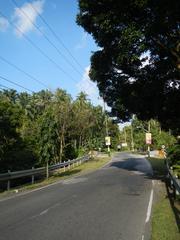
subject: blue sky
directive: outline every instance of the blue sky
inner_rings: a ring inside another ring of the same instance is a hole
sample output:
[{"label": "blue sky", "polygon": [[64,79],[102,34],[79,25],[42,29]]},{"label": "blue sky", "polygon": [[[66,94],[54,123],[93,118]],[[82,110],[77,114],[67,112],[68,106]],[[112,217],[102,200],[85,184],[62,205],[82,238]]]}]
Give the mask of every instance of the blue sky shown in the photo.
[{"label": "blue sky", "polygon": [[[55,91],[56,88],[61,88],[67,91],[74,99],[80,91],[84,91],[93,104],[98,104],[103,105],[102,101],[99,97],[98,90],[95,83],[93,83],[89,80],[88,73],[90,65],[90,59],[92,52],[98,49],[92,37],[85,32],[81,27],[76,24],[76,16],[78,12],[78,0],[8,0],[0,2],[0,76],[8,79],[32,91],[36,92],[45,88],[45,87],[3,61],[2,58],[29,74],[34,78],[46,85],[48,89]],[[0,87],[4,86],[15,89],[18,91],[23,91],[25,90],[8,82],[0,78]],[[55,37],[43,21],[40,16],[42,16],[68,50],[68,51],[64,47]],[[77,60],[78,64],[72,59],[68,52]],[[33,24],[37,25],[39,30],[35,28]],[[35,45],[35,48],[29,42],[29,40]],[[24,37],[24,34],[28,38],[28,42]],[[41,49],[38,52],[37,48]]]},{"label": "blue sky", "polygon": [[[89,94],[89,98],[96,104],[98,101],[98,91],[94,83],[90,83],[88,77],[88,73],[90,62],[90,58],[92,51],[96,51],[97,47],[94,42],[91,36],[84,32],[82,28],[76,24],[76,15],[78,12],[78,4],[76,0],[15,0],[18,6],[15,6],[12,0],[7,0],[5,1],[0,1],[0,62],[1,66],[0,71],[0,76],[4,77],[17,83],[33,91],[38,91],[44,88],[44,87],[6,63],[2,61],[2,57],[45,84],[47,87],[53,91],[58,87],[64,89],[74,97],[82,90]],[[47,22],[77,61],[78,61],[79,65],[77,64],[54,36],[38,15],[38,11]],[[49,60],[44,56],[25,39],[23,35],[24,34],[52,60]],[[8,87],[17,89],[19,91],[24,91],[24,90],[4,80],[0,79],[0,84],[4,85]],[[46,38],[51,41],[57,49],[56,49],[48,42]],[[32,23],[36,24],[40,30],[39,32]],[[63,54],[66,58],[66,60],[62,56]]]}]

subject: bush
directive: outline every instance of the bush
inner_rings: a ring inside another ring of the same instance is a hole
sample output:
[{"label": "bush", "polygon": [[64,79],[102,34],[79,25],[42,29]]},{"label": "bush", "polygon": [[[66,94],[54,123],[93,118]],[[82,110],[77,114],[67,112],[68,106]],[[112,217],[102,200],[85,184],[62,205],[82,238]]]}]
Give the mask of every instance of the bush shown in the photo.
[{"label": "bush", "polygon": [[180,165],[180,143],[177,143],[168,150],[168,155],[167,155],[169,159],[170,163],[171,166],[176,165]]},{"label": "bush", "polygon": [[0,172],[3,173],[8,171],[9,170],[13,171],[24,170],[29,169],[35,166],[36,162],[36,157],[32,151],[33,150],[29,149],[21,144],[22,145],[16,145],[9,149],[1,160],[0,163]]},{"label": "bush", "polygon": [[64,150],[64,151],[63,161],[66,161],[70,159],[70,160],[75,159],[78,157],[78,152],[72,145],[68,145]]}]

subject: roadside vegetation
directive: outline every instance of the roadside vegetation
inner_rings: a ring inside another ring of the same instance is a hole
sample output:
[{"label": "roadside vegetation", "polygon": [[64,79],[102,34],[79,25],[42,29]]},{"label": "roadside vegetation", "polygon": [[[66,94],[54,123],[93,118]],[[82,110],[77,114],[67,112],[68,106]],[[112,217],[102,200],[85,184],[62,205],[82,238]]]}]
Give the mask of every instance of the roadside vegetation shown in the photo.
[{"label": "roadside vegetation", "polygon": [[[180,223],[180,202],[177,200],[173,199],[171,192],[166,182],[166,187],[164,183],[163,183],[158,185],[158,198],[155,203],[153,207],[152,220],[152,240],[176,240],[180,239],[180,232],[178,226]],[[160,180],[163,182],[167,181],[166,180],[165,178],[166,174],[166,168],[164,163],[164,159],[158,158],[149,158],[149,160],[152,166],[154,174],[154,178]]]},{"label": "roadside vegetation", "polygon": [[125,147],[123,147],[123,149],[128,150],[133,150],[141,152],[147,152],[147,145],[145,139],[145,135],[148,130],[148,124],[150,128],[151,129],[149,129],[152,135],[152,143],[150,146],[151,150],[160,150],[162,149],[162,145],[166,145],[165,146],[166,149],[170,149],[176,142],[177,141],[175,136],[173,135],[171,131],[167,131],[162,128],[160,123],[156,120],[152,119],[148,121],[144,121],[140,120],[135,116],[134,116],[131,122],[131,126],[126,126],[122,129],[121,129],[119,137],[121,143],[125,143],[128,145]]},{"label": "roadside vegetation", "polygon": [[39,92],[31,94],[24,92],[19,93],[14,90],[4,90],[0,91],[0,173],[4,173],[9,170],[12,171],[21,170],[39,167],[56,163],[76,158],[88,153],[92,149],[104,148],[104,138],[106,133],[105,124],[105,120],[107,117],[107,124],[111,138],[111,149],[117,145],[119,132],[117,124],[112,122],[111,118],[105,114],[101,106],[93,106],[84,93],[80,93],[75,100],[62,89],[58,89],[54,92],[47,90],[43,90]]},{"label": "roadside vegetation", "polygon": [[175,174],[177,178],[180,178],[180,139],[178,139],[178,142],[168,150],[168,160],[171,167],[174,173],[174,176]]}]

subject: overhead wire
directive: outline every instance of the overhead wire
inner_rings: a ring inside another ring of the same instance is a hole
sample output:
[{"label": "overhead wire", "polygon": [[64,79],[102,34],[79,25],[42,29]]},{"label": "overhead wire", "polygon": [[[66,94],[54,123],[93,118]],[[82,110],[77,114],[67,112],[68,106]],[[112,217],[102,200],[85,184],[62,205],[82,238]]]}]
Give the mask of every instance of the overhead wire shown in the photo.
[{"label": "overhead wire", "polygon": [[[29,3],[31,8],[37,13],[39,17],[42,21],[47,27],[52,34],[56,39],[63,47],[69,55],[79,67],[84,73],[84,69],[77,59],[75,58],[68,48],[61,39],[56,33],[57,32],[53,30],[53,29],[48,23],[42,15],[37,11],[35,7],[33,7],[33,6],[28,0],[28,4]],[[94,82],[93,84],[90,80],[89,82],[94,88]],[[13,2],[16,0],[12,0]]]},{"label": "overhead wire", "polygon": [[4,62],[14,68],[20,72],[24,74],[31,79],[35,81],[41,85],[49,89],[49,87],[45,84],[33,76],[22,69],[18,67],[18,66],[11,62],[6,59],[0,55],[0,60]]},{"label": "overhead wire", "polygon": [[37,13],[39,17],[42,21],[48,28],[49,30],[53,35],[56,39],[63,47],[71,57],[74,61],[81,69],[84,73],[84,69],[77,59],[76,59],[70,51],[66,46],[59,36],[56,33],[53,29],[48,23],[45,19],[33,6],[30,2],[28,2],[33,10]]},{"label": "overhead wire", "polygon": [[4,88],[8,89],[12,89],[2,84],[0,84],[0,88],[3,90],[4,90]]},{"label": "overhead wire", "polygon": [[[9,21],[10,24],[17,29],[18,32],[21,33],[24,38],[38,51],[47,59],[55,66],[57,66],[55,67],[66,75],[72,80],[76,82],[78,82],[69,74],[58,64],[51,58],[39,47],[26,35],[11,21]],[[6,19],[8,19],[6,15],[1,12],[3,11],[0,11],[0,15]]]},{"label": "overhead wire", "polygon": [[[49,38],[40,28],[37,24],[35,24],[25,11],[20,8],[15,0],[11,0],[11,1],[18,9],[31,23],[42,35],[48,42],[57,52],[60,56],[64,58],[67,63],[71,66],[73,70],[77,72],[81,77],[82,75],[82,74],[68,59],[59,49]],[[35,8],[31,6],[33,5],[31,4],[30,3],[31,8],[35,11]],[[38,14],[37,12],[38,16],[41,16]]]},{"label": "overhead wire", "polygon": [[34,93],[34,91],[32,91],[32,90],[25,87],[7,78],[0,75],[0,78],[6,81],[19,87],[23,89],[32,93]]}]

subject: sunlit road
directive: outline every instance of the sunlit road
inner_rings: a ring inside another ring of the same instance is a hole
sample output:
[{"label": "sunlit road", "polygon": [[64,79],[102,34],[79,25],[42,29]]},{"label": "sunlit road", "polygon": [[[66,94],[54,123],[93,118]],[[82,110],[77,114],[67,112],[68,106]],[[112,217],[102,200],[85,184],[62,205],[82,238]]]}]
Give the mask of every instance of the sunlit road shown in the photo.
[{"label": "sunlit road", "polygon": [[126,153],[120,153],[113,158],[111,163],[105,167],[92,173],[73,178],[37,191],[22,195],[17,196],[11,199],[4,200],[0,200],[0,239],[3,240],[102,240],[140,240],[144,239],[145,223],[149,221],[148,214],[148,207],[152,186],[151,173],[151,169],[147,161],[142,157]]}]

